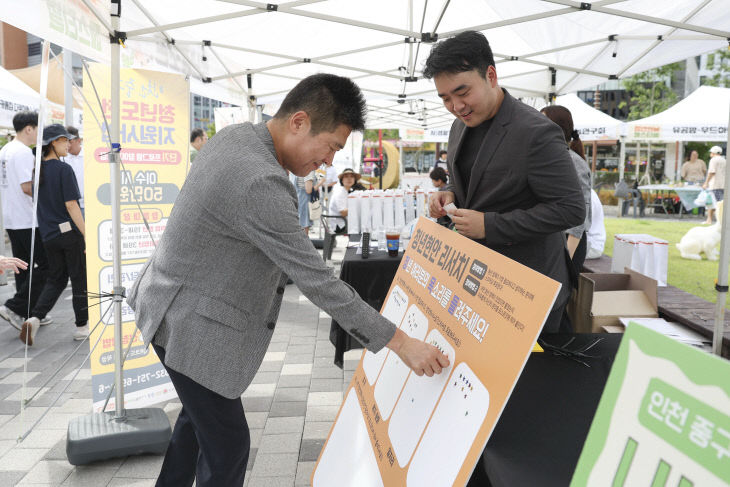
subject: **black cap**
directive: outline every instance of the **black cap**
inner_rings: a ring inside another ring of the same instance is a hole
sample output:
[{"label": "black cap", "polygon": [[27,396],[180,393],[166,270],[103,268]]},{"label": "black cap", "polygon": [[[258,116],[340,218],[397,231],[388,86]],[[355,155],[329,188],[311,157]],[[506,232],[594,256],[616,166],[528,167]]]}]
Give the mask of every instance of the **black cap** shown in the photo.
[{"label": "black cap", "polygon": [[51,124],[53,125],[46,126],[43,130],[43,141],[42,143],[44,146],[49,144],[53,141],[61,137],[65,137],[70,140],[74,139],[77,137],[69,133],[63,125],[59,124]]}]

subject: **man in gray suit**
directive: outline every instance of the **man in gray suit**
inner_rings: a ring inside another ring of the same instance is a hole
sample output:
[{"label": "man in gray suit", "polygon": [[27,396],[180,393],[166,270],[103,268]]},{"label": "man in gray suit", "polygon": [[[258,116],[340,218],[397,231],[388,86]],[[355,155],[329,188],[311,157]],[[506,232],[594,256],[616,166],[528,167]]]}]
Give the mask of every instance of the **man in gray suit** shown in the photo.
[{"label": "man in gray suit", "polygon": [[288,94],[274,118],[266,123],[232,125],[221,131],[202,148],[178,197],[156,251],[142,269],[126,300],[136,313],[136,321],[146,344],[152,344],[169,374],[183,405],[156,485],[165,486],[190,486],[195,479],[199,487],[242,486],[249,452],[249,433],[240,397],[253,378],[265,354],[275,326],[288,275],[307,298],[328,313],[365,346],[375,352],[388,346],[417,374],[437,375],[449,360],[434,347],[411,338],[361,300],[352,288],[332,275],[298,223],[296,194],[286,172],[303,177],[332,158],[344,145],[351,131],[364,129],[365,103],[359,89],[350,79],[320,73],[303,80]]},{"label": "man in gray suit", "polygon": [[459,208],[451,217],[458,232],[561,283],[562,288],[542,332],[560,331],[564,307],[570,295],[573,269],[566,249],[564,231],[583,222],[585,212],[584,203],[576,173],[560,128],[546,117],[517,100],[499,86],[493,56],[488,42],[482,33],[468,31],[435,45],[427,59],[424,75],[434,80],[438,94],[447,109],[456,117],[450,132],[448,150],[449,186],[429,197],[429,208],[432,217],[446,216],[444,206],[452,202]]}]

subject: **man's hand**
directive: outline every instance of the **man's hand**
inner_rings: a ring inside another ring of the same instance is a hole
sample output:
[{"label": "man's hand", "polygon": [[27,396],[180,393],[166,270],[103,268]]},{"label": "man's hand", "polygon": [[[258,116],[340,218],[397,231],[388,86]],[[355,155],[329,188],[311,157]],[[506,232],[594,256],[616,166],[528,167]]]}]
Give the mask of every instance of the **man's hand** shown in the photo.
[{"label": "man's hand", "polygon": [[0,256],[0,273],[3,273],[5,271],[12,271],[17,274],[21,270],[27,270],[27,263],[20,259],[13,257],[8,257]]},{"label": "man's hand", "polygon": [[431,218],[437,218],[445,216],[447,214],[444,208],[444,206],[455,201],[454,193],[449,191],[440,191],[432,193],[429,197],[429,210]]},{"label": "man's hand", "polygon": [[440,374],[442,369],[449,366],[449,358],[441,352],[435,347],[422,341],[410,337],[401,330],[397,329],[395,335],[387,345],[390,349],[394,351],[409,368],[413,370],[416,375],[421,376],[425,374],[430,377],[436,374]]},{"label": "man's hand", "polygon": [[457,209],[450,217],[458,233],[472,239],[482,239],[485,237],[484,214],[478,211],[465,209]]}]

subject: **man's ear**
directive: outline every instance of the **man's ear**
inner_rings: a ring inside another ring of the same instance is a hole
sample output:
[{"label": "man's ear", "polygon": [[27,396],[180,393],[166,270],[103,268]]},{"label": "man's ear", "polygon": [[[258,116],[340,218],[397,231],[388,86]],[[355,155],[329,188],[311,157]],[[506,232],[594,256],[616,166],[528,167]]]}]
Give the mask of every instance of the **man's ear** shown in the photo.
[{"label": "man's ear", "polygon": [[289,128],[293,133],[298,134],[300,133],[305,134],[309,132],[311,128],[311,121],[309,115],[304,111],[299,111],[292,114],[289,118]]},{"label": "man's ear", "polygon": [[497,76],[496,69],[495,67],[490,65],[487,69],[486,76],[487,80],[492,87],[496,86],[497,82]]}]

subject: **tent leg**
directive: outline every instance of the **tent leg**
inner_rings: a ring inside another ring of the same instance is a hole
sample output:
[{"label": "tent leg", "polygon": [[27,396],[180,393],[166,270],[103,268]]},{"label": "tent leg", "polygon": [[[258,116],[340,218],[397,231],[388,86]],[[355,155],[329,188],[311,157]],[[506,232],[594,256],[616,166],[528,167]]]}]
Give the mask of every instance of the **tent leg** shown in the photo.
[{"label": "tent leg", "polygon": [[[713,354],[722,355],[722,346],[724,334],[724,316],[727,297],[728,279],[728,264],[730,260],[730,239],[728,239],[727,231],[730,226],[730,213],[724,205],[728,200],[728,189],[730,189],[730,171],[726,171],[725,178],[725,197],[723,203],[720,252],[718,276],[716,285],[717,295],[715,310],[713,337]],[[729,131],[727,147],[730,147],[730,133]],[[729,114],[729,124],[730,122],[730,112]],[[725,156],[727,159],[727,149]]]},{"label": "tent leg", "polygon": [[[113,292],[115,387],[115,413],[104,412],[77,417],[69,422],[66,451],[69,462],[74,465],[81,465],[100,460],[143,453],[164,453],[172,434],[169,420],[161,408],[143,408],[128,410],[124,408],[122,318],[121,308],[124,295],[121,278],[120,161],[120,44],[112,41],[111,50],[111,124],[110,140],[113,152],[109,153],[112,212],[113,253]],[[115,32],[118,30],[121,11],[121,0],[112,0],[112,26]]]}]

